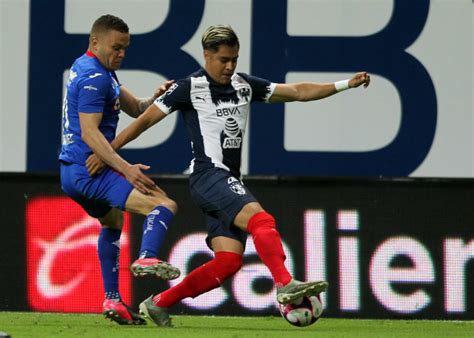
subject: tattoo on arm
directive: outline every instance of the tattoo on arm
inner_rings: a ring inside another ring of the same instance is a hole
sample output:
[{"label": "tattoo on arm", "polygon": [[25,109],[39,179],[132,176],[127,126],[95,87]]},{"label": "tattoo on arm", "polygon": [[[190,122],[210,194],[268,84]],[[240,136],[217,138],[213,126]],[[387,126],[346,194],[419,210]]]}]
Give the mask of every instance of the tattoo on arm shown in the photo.
[{"label": "tattoo on arm", "polygon": [[153,103],[154,99],[153,97],[148,97],[150,98],[143,98],[138,101],[138,115],[142,114],[149,106]]}]

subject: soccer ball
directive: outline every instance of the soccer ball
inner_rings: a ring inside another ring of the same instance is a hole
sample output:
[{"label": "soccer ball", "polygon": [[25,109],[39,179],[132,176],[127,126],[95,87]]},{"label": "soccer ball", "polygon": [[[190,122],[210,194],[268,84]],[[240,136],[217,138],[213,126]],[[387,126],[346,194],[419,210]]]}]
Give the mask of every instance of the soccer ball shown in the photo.
[{"label": "soccer ball", "polygon": [[282,316],[286,321],[292,325],[297,326],[308,326],[312,324],[318,320],[322,314],[323,310],[323,306],[319,297],[320,296],[306,296],[301,298],[298,302],[291,304],[279,304],[279,309]]}]

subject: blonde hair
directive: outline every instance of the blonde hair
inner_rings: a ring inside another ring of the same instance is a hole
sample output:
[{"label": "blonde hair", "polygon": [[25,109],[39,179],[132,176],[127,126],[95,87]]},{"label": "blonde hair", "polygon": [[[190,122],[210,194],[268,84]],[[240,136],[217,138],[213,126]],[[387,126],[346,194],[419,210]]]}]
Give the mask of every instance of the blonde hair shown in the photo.
[{"label": "blonde hair", "polygon": [[234,31],[231,26],[225,25],[215,25],[209,27],[204,33],[201,40],[203,49],[205,50],[209,50],[213,52],[217,51],[220,45],[235,46],[239,47],[240,46],[238,37]]}]

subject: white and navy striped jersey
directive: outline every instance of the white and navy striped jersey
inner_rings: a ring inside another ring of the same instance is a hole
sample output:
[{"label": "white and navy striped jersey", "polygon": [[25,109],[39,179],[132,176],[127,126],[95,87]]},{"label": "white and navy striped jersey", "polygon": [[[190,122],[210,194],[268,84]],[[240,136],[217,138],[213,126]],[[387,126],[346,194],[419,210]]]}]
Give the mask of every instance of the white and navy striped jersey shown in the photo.
[{"label": "white and navy striped jersey", "polygon": [[240,178],[241,153],[243,137],[245,131],[247,118],[250,108],[250,104],[255,101],[267,102],[273,93],[276,84],[269,81],[242,73],[236,73],[232,76],[230,84],[222,85],[212,80],[205,70],[201,69],[188,77],[178,81],[174,84],[161,96],[154,102],[166,115],[176,110],[180,110],[182,114],[190,136],[193,153],[193,159],[190,166],[191,172],[198,172],[213,167],[218,167],[229,171],[236,177]]}]

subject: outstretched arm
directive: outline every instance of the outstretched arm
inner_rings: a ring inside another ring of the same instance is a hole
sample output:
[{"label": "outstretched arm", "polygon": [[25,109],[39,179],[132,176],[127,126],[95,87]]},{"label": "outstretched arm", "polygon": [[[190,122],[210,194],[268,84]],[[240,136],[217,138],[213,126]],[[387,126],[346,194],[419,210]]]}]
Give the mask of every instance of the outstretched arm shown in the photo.
[{"label": "outstretched arm", "polygon": [[117,150],[121,148],[128,143],[136,138],[152,126],[167,116],[167,115],[160,110],[154,103],[147,108],[143,114],[129,125],[112,141],[111,145],[113,149]]},{"label": "outstretched arm", "polygon": [[168,80],[156,89],[151,97],[147,98],[139,98],[133,95],[125,86],[121,86],[120,95],[120,99],[121,109],[130,116],[136,118],[142,114],[154,101],[158,97],[164,93],[175,81],[173,80]]},{"label": "outstretched arm", "polygon": [[141,164],[136,164],[132,165],[122,158],[112,147],[99,129],[98,127],[102,118],[103,113],[79,113],[82,139],[91,149],[94,153],[98,157],[108,165],[124,175],[127,180],[137,189],[143,193],[146,194],[156,187],[155,182],[145,175],[140,171],[149,169],[149,166]]},{"label": "outstretched arm", "polygon": [[[159,87],[155,91],[153,95],[149,98],[138,98],[131,93],[128,89],[123,86],[121,88],[120,97],[121,109],[133,118],[137,118],[153,103],[155,99],[163,94],[175,81],[174,80],[170,80],[165,82]],[[106,167],[106,163],[100,158],[96,155],[92,153],[86,161],[86,166],[90,175],[93,176],[99,173]]]},{"label": "outstretched arm", "polygon": [[370,83],[370,76],[365,72],[356,73],[350,80],[339,81],[335,83],[324,83],[306,82],[283,84],[277,84],[273,94],[270,99],[271,103],[281,102],[302,101],[310,101],[317,100],[328,97],[340,91],[351,88],[356,88],[362,85],[366,88]]}]

